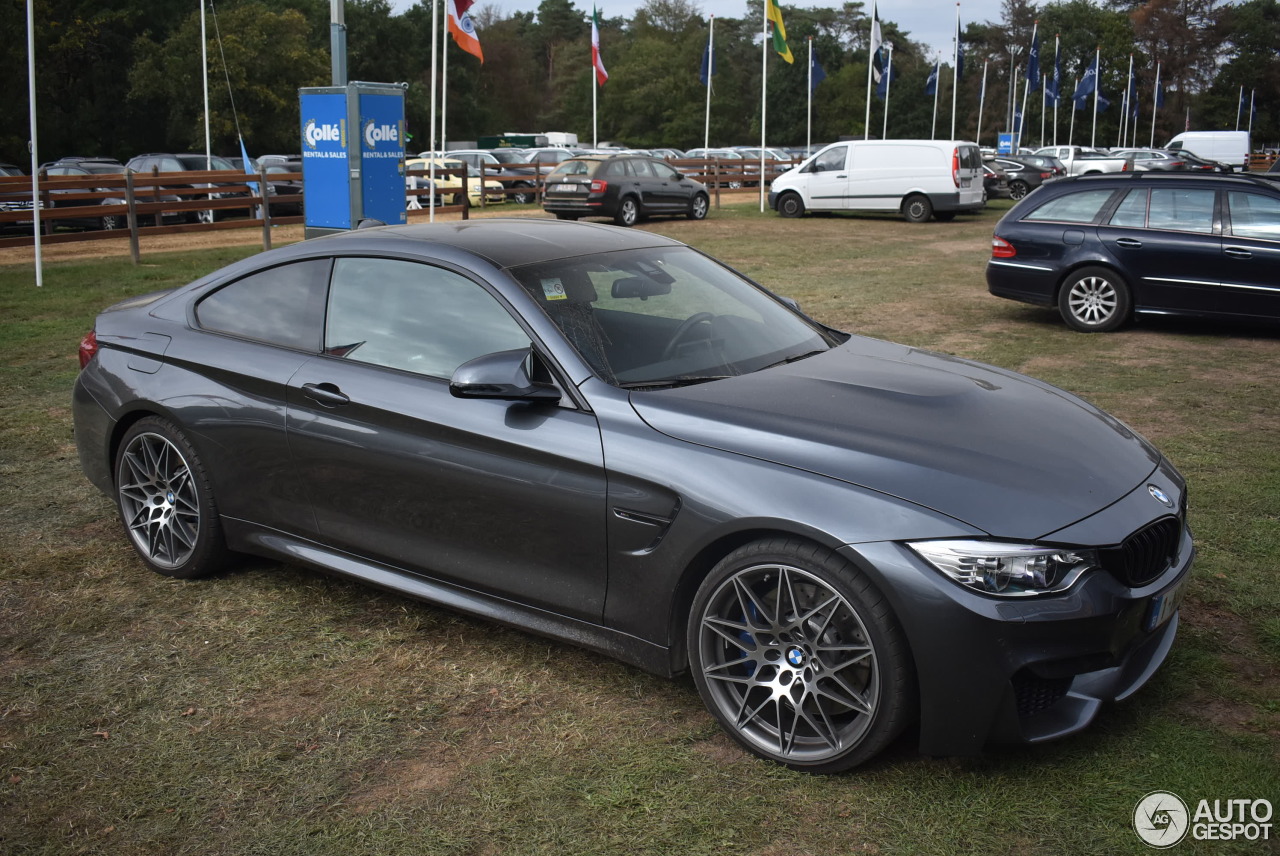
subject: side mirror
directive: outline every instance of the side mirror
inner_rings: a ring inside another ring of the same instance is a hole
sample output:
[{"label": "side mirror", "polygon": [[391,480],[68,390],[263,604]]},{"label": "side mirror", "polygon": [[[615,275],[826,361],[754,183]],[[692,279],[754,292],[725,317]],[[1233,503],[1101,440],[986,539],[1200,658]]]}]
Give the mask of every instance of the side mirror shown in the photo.
[{"label": "side mirror", "polygon": [[639,298],[644,301],[649,297],[669,294],[671,290],[671,282],[658,282],[647,277],[633,276],[619,279],[613,282],[611,288],[611,297],[620,299]]},{"label": "side mirror", "polygon": [[464,363],[455,370],[451,378],[449,388],[452,395],[459,398],[497,399],[502,400],[555,402],[560,400],[561,394],[552,384],[534,382],[531,378],[528,367],[532,350],[525,348],[487,354]]}]

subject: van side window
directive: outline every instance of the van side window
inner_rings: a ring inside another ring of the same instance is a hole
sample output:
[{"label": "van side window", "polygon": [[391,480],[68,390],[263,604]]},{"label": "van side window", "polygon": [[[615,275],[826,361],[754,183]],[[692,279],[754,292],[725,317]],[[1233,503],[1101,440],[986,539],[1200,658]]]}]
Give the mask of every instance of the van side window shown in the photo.
[{"label": "van side window", "polygon": [[840,170],[845,168],[847,157],[847,146],[839,146],[829,149],[817,156],[812,166],[812,171],[819,172]]}]

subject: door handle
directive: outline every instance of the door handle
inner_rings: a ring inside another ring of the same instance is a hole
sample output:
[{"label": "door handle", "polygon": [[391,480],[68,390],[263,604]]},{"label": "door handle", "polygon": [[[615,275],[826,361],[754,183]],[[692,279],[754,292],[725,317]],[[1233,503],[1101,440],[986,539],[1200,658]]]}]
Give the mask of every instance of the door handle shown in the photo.
[{"label": "door handle", "polygon": [[845,179],[848,177],[847,174],[840,174],[835,177],[838,179]]},{"label": "door handle", "polygon": [[1224,253],[1232,258],[1243,259],[1247,259],[1252,258],[1252,252],[1244,248],[1232,247],[1224,247]]},{"label": "door handle", "polygon": [[308,383],[302,386],[303,394],[308,399],[324,407],[336,407],[348,404],[350,400],[336,385],[329,383],[318,384]]},{"label": "door handle", "polygon": [[1141,248],[1142,244],[1141,241],[1131,238],[1120,238],[1116,240],[1116,244],[1121,247],[1128,248]]}]

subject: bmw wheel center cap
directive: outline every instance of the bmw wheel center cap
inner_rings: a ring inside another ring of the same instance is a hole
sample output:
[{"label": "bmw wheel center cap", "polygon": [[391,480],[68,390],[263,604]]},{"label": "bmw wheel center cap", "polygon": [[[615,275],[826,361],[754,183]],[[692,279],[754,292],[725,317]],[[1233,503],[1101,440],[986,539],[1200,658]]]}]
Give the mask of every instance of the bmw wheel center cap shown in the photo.
[{"label": "bmw wheel center cap", "polygon": [[806,659],[806,655],[802,649],[793,646],[786,651],[786,659],[789,664],[794,667],[799,667],[803,665]]}]

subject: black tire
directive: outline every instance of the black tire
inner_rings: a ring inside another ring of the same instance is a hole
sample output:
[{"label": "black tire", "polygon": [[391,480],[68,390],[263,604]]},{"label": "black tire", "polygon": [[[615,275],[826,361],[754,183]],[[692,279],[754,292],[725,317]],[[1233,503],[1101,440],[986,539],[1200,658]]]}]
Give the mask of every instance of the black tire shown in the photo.
[{"label": "black tire", "polygon": [[614,220],[617,225],[627,227],[633,226],[640,220],[640,211],[638,202],[634,197],[628,196],[620,200],[614,216]]},{"label": "black tire", "polygon": [[1132,308],[1131,293],[1123,278],[1108,268],[1092,266],[1074,270],[1063,282],[1058,293],[1058,308],[1065,323],[1073,329],[1083,332],[1110,332],[1120,328],[1129,320]]},{"label": "black tire", "polygon": [[530,204],[536,201],[536,192],[530,187],[526,185],[515,185],[516,190],[511,197],[512,202],[516,204]]},{"label": "black tire", "polygon": [[694,196],[686,213],[686,217],[691,220],[702,220],[706,218],[709,210],[709,200],[706,194],[698,193]]},{"label": "black tire", "polygon": [[127,536],[143,562],[155,572],[178,579],[193,579],[219,572],[231,565],[232,553],[227,549],[210,481],[192,445],[180,428],[164,418],[152,416],[139,420],[124,435],[115,460],[116,501]]},{"label": "black tire", "polygon": [[555,212],[555,216],[557,219],[564,220],[576,221],[578,219],[578,215],[562,212]]},{"label": "black tire", "polygon": [[1009,184],[1009,190],[1010,198],[1015,201],[1020,200],[1026,196],[1030,189],[1026,182],[1019,180],[1015,180]]},{"label": "black tire", "polygon": [[126,228],[127,224],[126,218],[121,216],[112,215],[101,218],[101,228],[104,230],[116,230]]},{"label": "black tire", "polygon": [[828,549],[797,539],[773,539],[746,544],[721,560],[702,583],[693,602],[687,630],[690,669],[706,706],[734,740],[755,754],[797,770],[824,773],[843,771],[869,760],[887,746],[917,715],[915,682],[908,644],[886,599],[856,567]]},{"label": "black tire", "polygon": [[933,214],[933,207],[928,197],[921,194],[914,194],[903,201],[901,208],[902,215],[908,222],[919,223],[929,222]]},{"label": "black tire", "polygon": [[799,194],[792,192],[786,192],[778,199],[777,208],[780,216],[787,218],[800,218],[805,212],[805,206],[803,201]]},{"label": "black tire", "polygon": [[215,213],[212,209],[197,211],[195,217],[198,224],[209,225],[215,223]]}]

